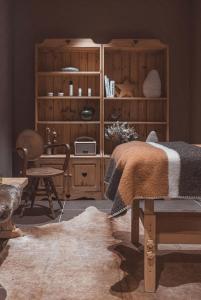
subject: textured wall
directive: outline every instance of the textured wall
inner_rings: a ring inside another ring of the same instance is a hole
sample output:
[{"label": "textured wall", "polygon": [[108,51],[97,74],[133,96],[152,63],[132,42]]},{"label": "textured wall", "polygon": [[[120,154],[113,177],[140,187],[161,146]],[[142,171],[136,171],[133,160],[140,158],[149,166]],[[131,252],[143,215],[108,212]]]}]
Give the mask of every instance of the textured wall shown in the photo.
[{"label": "textured wall", "polygon": [[8,176],[11,175],[12,165],[12,5],[11,1],[7,0],[0,0],[0,175]]},{"label": "textured wall", "polygon": [[191,85],[191,99],[190,103],[191,107],[191,130],[190,134],[192,143],[201,143],[201,1],[198,0],[193,1],[192,14],[192,34],[190,42],[192,46],[192,67],[191,72],[192,70]]},{"label": "textured wall", "polygon": [[189,85],[190,79],[190,33],[191,1],[187,0],[123,0],[104,0],[100,1],[88,0],[76,0],[72,1],[60,0],[17,0],[15,6],[15,64],[14,71],[15,77],[14,94],[15,108],[14,125],[15,135],[24,128],[30,127],[34,127],[34,44],[39,41],[45,38],[62,37],[91,37],[98,41],[105,41],[115,38],[139,37],[144,38],[158,38],[170,45],[171,95],[170,115],[171,117],[171,139],[189,140],[189,120],[190,114],[189,109],[190,89]]}]

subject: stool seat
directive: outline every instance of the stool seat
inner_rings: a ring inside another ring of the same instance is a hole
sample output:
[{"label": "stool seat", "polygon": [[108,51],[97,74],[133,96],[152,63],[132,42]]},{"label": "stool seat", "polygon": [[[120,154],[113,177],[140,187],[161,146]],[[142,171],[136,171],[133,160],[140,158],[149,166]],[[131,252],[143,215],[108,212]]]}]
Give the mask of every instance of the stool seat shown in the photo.
[{"label": "stool seat", "polygon": [[37,167],[35,168],[31,168],[27,169],[26,174],[27,177],[51,177],[60,175],[64,174],[64,171],[59,169],[48,167]]}]

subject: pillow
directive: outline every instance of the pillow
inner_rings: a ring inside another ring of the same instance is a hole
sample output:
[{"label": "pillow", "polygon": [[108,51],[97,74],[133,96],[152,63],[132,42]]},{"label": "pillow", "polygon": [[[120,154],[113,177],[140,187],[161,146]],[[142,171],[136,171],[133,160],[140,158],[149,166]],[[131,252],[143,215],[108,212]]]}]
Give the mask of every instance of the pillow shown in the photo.
[{"label": "pillow", "polygon": [[146,139],[146,142],[159,142],[159,140],[156,132],[155,131],[151,131],[148,135]]}]

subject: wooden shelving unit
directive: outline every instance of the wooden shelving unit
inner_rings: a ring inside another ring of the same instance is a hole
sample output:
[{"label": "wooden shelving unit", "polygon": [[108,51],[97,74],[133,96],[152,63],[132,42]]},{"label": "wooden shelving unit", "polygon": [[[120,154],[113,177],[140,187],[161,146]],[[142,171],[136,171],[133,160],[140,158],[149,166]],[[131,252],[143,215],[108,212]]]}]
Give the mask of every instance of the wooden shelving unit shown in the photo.
[{"label": "wooden shelving unit", "polygon": [[[141,140],[145,139],[150,130],[156,130],[161,140],[169,140],[169,47],[158,40],[113,40],[107,44],[97,44],[89,39],[48,39],[36,46],[35,67],[35,127],[45,139],[46,126],[57,131],[59,143],[69,143],[71,147],[71,161],[70,166],[72,177],[69,187],[71,194],[71,198],[84,197],[102,199],[104,192],[104,174],[110,155],[114,148],[114,144],[104,138],[105,127],[113,123],[112,115],[114,111],[119,112],[119,121],[127,122],[136,128]],[[126,78],[135,85],[133,97],[105,97],[104,74],[117,83],[122,83]],[[157,69],[160,75],[162,86],[162,93],[160,98],[144,98],[142,90],[142,86],[147,73],[153,69]],[[74,155],[74,142],[76,138],[82,136],[91,136],[97,141],[97,155],[83,157]],[[64,157],[62,151],[51,155],[44,155],[41,159],[42,165],[53,165],[61,168]],[[93,107],[95,112],[91,121],[83,121],[80,116],[80,111],[86,106]],[[79,72],[66,72],[61,69],[68,66],[77,67]],[[69,81],[73,81],[74,89],[74,95],[69,97]],[[58,177],[56,181],[57,189],[61,187],[62,179]],[[92,97],[87,97],[87,88],[92,88]],[[78,87],[81,87],[83,92],[81,97],[78,96]],[[57,96],[59,92],[63,92],[65,96]],[[53,92],[54,96],[48,96],[48,92]]]}]

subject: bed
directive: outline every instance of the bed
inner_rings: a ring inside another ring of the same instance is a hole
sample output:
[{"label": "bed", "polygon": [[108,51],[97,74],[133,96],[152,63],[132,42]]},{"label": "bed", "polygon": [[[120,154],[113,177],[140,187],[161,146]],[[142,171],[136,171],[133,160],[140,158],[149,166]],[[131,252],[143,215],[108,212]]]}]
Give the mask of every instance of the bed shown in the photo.
[{"label": "bed", "polygon": [[[151,143],[137,142],[132,142],[116,147],[111,158],[105,179],[107,186],[106,197],[114,202],[111,214],[114,216],[121,214],[130,207],[132,208],[131,241],[137,246],[139,242],[139,217],[144,225],[144,280],[146,292],[155,292],[156,286],[156,256],[158,244],[201,244],[201,210],[197,209],[186,211],[174,211],[174,209],[167,209],[171,201],[196,201],[199,207],[201,196],[201,148],[196,145],[192,145],[182,142]],[[163,204],[163,210],[155,209],[155,202],[160,200]]]}]

